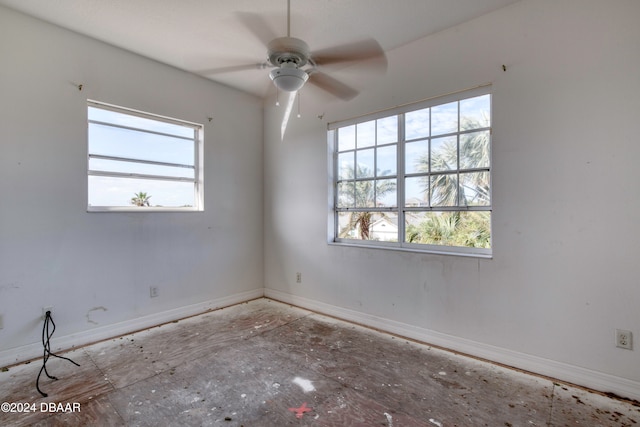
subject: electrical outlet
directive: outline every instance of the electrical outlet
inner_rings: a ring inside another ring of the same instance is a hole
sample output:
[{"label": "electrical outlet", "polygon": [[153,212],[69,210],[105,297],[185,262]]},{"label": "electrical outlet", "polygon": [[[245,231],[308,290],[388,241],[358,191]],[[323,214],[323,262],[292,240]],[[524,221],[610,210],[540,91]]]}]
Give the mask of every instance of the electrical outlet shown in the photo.
[{"label": "electrical outlet", "polygon": [[632,332],[627,330],[616,329],[616,347],[632,350]]},{"label": "electrical outlet", "polygon": [[52,313],[53,313],[54,306],[46,306],[42,307],[42,319],[43,321],[46,317],[46,314],[48,311]]},{"label": "electrical outlet", "polygon": [[296,275],[296,283],[302,283],[302,276],[300,272],[297,272]]},{"label": "electrical outlet", "polygon": [[150,287],[150,296],[151,298],[158,297],[159,295],[159,288],[154,286]]}]

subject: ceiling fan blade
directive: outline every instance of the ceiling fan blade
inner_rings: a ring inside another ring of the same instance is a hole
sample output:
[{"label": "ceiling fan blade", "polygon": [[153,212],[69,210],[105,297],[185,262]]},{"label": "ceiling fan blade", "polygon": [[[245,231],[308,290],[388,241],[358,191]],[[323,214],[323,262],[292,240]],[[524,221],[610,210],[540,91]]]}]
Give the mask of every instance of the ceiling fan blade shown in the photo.
[{"label": "ceiling fan blade", "polygon": [[247,12],[235,12],[239,20],[265,47],[272,40],[278,37],[278,36],[271,28],[266,21],[263,16],[255,13]]},{"label": "ceiling fan blade", "polygon": [[316,64],[320,66],[329,65],[339,63],[345,63],[357,61],[372,60],[372,64],[375,64],[386,70],[387,64],[387,60],[384,51],[375,39],[368,39],[361,41],[347,44],[317,51],[311,53],[311,57]]},{"label": "ceiling fan blade", "polygon": [[195,73],[204,76],[210,76],[214,75],[240,71],[251,70],[258,70],[265,69],[268,65],[265,63],[258,63],[254,64],[247,64],[215,68],[195,71]]},{"label": "ceiling fan blade", "polygon": [[350,87],[334,78],[320,71],[314,71],[309,74],[309,82],[322,89],[343,100],[349,100],[357,96],[359,92],[355,89]]}]

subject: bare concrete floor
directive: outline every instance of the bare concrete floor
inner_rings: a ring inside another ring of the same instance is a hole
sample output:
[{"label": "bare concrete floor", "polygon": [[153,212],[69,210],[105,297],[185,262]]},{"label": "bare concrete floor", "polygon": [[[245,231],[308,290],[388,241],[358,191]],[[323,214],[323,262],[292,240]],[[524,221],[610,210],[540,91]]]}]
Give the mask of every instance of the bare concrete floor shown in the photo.
[{"label": "bare concrete floor", "polygon": [[0,401],[28,404],[30,412],[0,412],[0,426],[226,426],[230,427],[333,426],[445,427],[454,426],[640,426],[640,406],[636,403],[622,401],[398,338],[265,299],[260,299],[64,353],[82,366],[78,367],[64,360],[50,358],[46,368],[59,380],[41,379],[41,389],[50,395],[43,399],[35,389],[35,380],[41,365],[39,361],[12,367],[7,372],[0,372]]}]

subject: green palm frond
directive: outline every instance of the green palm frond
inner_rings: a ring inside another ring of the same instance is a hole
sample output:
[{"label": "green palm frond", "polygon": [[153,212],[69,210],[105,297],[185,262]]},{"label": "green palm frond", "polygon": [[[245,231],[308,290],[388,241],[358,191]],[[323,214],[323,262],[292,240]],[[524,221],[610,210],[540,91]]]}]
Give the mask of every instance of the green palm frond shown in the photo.
[{"label": "green palm frond", "polygon": [[152,197],[145,192],[139,192],[134,194],[134,196],[130,201],[131,204],[139,207],[150,206],[150,201],[148,200]]}]

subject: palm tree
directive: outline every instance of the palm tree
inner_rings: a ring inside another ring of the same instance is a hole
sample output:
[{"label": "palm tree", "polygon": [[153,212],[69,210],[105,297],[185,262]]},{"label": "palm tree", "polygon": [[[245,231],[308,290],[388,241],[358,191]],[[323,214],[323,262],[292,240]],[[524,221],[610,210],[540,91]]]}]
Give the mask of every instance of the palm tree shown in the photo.
[{"label": "palm tree", "polygon": [[490,218],[488,212],[464,212],[457,211],[453,212],[438,212],[427,215],[427,219],[415,224],[409,224],[406,229],[406,241],[412,243],[485,248],[489,248],[491,236],[490,229]]},{"label": "palm tree", "polygon": [[[487,131],[460,135],[460,164],[458,168],[458,147],[455,139],[450,139],[443,143],[438,151],[432,152],[431,161],[431,177],[424,177],[432,182],[425,182],[425,188],[431,188],[431,206],[449,206],[488,205],[490,201],[489,196],[489,174],[485,172],[465,173],[460,174],[452,173],[433,173],[433,171],[440,171],[472,169],[488,167],[489,163],[489,140]],[[460,127],[461,131],[479,129],[483,125],[476,119],[462,117]],[[418,160],[418,171],[429,172],[429,156],[426,154]]]},{"label": "palm tree", "polygon": [[[460,135],[459,153],[457,141],[453,138],[444,142],[437,151],[431,153],[431,170],[429,166],[429,156],[425,155],[418,160],[418,170],[432,173],[424,179],[425,192],[430,190],[430,206],[449,206],[490,205],[490,193],[489,172],[480,170],[489,167],[489,140],[488,131],[464,133]],[[417,225],[413,224],[407,226],[406,238],[408,242],[473,247],[490,247],[490,220],[488,212],[455,212],[443,212],[428,216],[426,220]],[[460,125],[461,131],[469,131],[482,128],[480,121],[463,116]],[[470,169],[477,171],[456,173]]]},{"label": "palm tree", "polygon": [[[342,185],[339,188],[339,198],[343,200],[348,205],[352,205],[347,201],[354,201],[356,208],[363,208],[376,206],[378,200],[382,198],[390,192],[395,190],[396,184],[394,180],[375,180],[355,181],[356,176],[355,171],[353,166],[348,166],[343,177]],[[385,217],[385,213],[376,213],[365,211],[351,211],[349,214],[349,222],[339,231],[339,237],[345,238],[349,236],[352,230],[358,230],[359,238],[363,240],[370,240],[371,226],[374,221],[374,215]],[[357,176],[371,176],[367,167],[357,165]],[[384,172],[377,175],[384,175]]]},{"label": "palm tree", "polygon": [[151,196],[144,192],[137,192],[139,193],[135,193],[133,198],[131,199],[130,203],[133,205],[141,207],[148,206],[146,207],[150,206],[150,201],[148,200],[152,197]]}]

